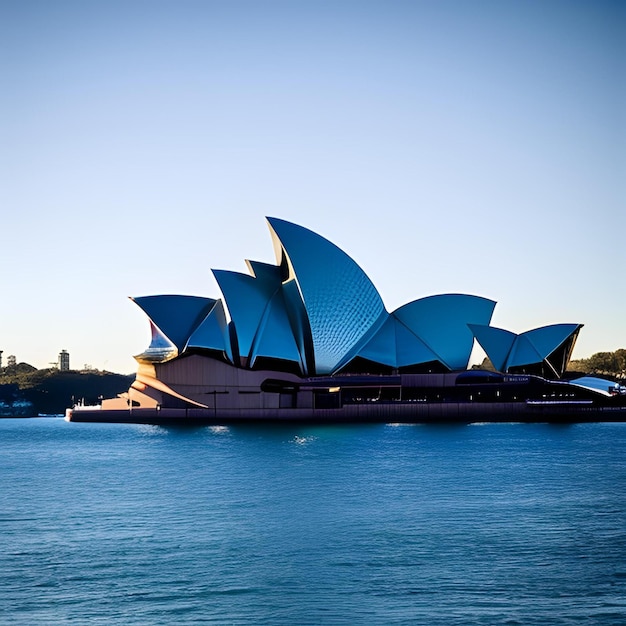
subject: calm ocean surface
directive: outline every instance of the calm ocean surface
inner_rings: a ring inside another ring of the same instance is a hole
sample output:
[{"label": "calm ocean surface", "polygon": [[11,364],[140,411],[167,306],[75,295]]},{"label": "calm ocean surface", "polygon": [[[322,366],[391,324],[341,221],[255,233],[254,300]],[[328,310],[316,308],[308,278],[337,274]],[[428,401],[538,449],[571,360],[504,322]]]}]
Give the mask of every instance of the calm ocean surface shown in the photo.
[{"label": "calm ocean surface", "polygon": [[465,426],[392,426],[170,429],[128,425],[71,424],[55,418],[0,420],[0,624],[47,625],[345,624],[493,625],[626,624],[626,424],[550,425],[492,424]]}]

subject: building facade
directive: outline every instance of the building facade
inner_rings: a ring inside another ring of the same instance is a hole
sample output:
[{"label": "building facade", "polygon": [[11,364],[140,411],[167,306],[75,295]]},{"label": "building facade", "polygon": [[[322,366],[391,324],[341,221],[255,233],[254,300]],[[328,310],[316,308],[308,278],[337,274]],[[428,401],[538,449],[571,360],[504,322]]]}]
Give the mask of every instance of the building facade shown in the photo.
[{"label": "building facade", "polygon": [[471,294],[444,294],[420,298],[388,312],[374,284],[354,260],[334,244],[307,228],[276,218],[266,218],[277,259],[275,265],[247,260],[248,274],[225,270],[212,271],[222,293],[220,298],[179,295],[157,295],[131,298],[148,316],[152,340],[145,351],[135,357],[140,369],[127,397],[116,400],[121,408],[125,402],[138,407],[278,407],[293,403],[293,388],[303,389],[304,381],[311,387],[310,401],[303,392],[298,397],[301,404],[313,403],[314,389],[339,378],[355,381],[357,376],[376,377],[382,389],[384,380],[396,389],[402,376],[406,387],[411,376],[459,373],[467,369],[475,340],[481,345],[498,371],[504,374],[533,374],[559,380],[564,374],[581,324],[557,324],[518,334],[490,326],[495,301]]}]

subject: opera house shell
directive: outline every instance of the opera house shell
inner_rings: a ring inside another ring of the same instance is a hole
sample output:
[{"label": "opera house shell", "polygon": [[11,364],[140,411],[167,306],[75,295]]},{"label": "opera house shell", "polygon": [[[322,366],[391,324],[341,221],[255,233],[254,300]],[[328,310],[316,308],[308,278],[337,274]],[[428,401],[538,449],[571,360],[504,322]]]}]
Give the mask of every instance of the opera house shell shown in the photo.
[{"label": "opera house shell", "polygon": [[[457,405],[455,416],[471,414],[480,385],[491,390],[482,400],[504,400],[496,382],[527,386],[537,380],[559,381],[565,373],[581,324],[554,324],[519,334],[490,326],[496,302],[476,295],[446,294],[419,298],[389,313],[373,283],[354,260],[330,241],[303,227],[278,218],[267,218],[276,257],[276,265],[247,260],[248,274],[225,270],[213,270],[222,298],[175,295],[157,295],[131,298],[149,318],[152,341],[143,353],[135,357],[139,364],[136,378],[127,394],[102,402],[102,412],[125,411],[150,422],[161,416],[223,421],[242,419],[327,419],[337,409],[345,419],[421,421],[426,406],[437,414],[436,404]],[[475,341],[485,350],[497,372],[466,371]],[[69,418],[77,419],[75,410]]]}]

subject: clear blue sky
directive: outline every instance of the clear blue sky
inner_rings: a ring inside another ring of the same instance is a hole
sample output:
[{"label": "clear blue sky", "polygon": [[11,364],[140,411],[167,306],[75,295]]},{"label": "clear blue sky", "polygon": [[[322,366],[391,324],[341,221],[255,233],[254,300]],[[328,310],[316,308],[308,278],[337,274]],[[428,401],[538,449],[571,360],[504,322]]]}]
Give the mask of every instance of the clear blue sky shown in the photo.
[{"label": "clear blue sky", "polygon": [[1,263],[0,350],[41,368],[67,348],[74,368],[84,365],[127,373],[135,371],[133,356],[149,345],[148,319],[126,296],[173,293],[220,297],[210,268],[245,271],[244,258],[275,262],[264,215],[297,222],[325,236],[349,253],[373,279],[390,311],[420,296],[454,292],[482,295],[498,301],[492,324],[516,332],[551,323],[584,322],[574,357],[626,347],[626,3],[597,0],[451,1],[177,1],[1,0],[0,5],[0,149]]}]

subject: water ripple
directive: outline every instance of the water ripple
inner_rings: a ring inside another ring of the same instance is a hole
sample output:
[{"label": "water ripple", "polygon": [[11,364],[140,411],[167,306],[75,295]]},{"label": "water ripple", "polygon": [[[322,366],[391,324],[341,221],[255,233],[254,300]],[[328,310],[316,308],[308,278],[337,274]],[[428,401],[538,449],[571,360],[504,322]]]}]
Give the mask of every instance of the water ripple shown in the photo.
[{"label": "water ripple", "polygon": [[623,625],[626,621],[626,424],[594,424],[555,429],[546,425],[486,424],[479,427],[369,426],[358,427],[170,429],[106,425],[78,425],[52,420],[1,420],[0,563],[0,623],[23,625],[99,624],[132,626],[158,624],[381,624],[569,626],[583,624]]}]

